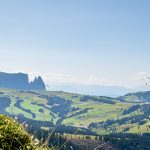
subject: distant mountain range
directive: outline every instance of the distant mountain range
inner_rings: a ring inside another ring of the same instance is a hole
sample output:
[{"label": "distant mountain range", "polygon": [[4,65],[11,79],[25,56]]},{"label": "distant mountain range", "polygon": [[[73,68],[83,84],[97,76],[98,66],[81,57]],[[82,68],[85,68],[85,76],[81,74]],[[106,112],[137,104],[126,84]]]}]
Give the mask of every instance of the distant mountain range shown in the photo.
[{"label": "distant mountain range", "polygon": [[44,90],[46,89],[45,84],[43,80],[39,75],[39,77],[35,77],[34,81],[29,82],[29,79],[28,74],[20,73],[10,73],[0,72],[0,88],[18,89],[19,90]]},{"label": "distant mountain range", "polygon": [[113,86],[97,85],[89,85],[75,84],[65,85],[59,84],[49,83],[50,86],[47,89],[51,91],[64,91],[74,93],[86,94],[91,95],[95,95],[99,96],[100,95],[112,97],[116,97],[124,95],[128,93],[136,92],[141,91],[148,91],[150,90],[150,86],[144,86],[132,88],[128,89],[130,88],[126,88],[119,86]]},{"label": "distant mountain range", "polygon": [[133,91],[130,91],[130,90],[123,87],[115,86],[111,86],[95,85],[84,85],[76,84],[68,85],[54,84],[50,83],[48,89],[48,90],[53,91],[64,91],[74,93],[86,94],[91,95],[95,95],[99,96],[100,95],[112,97],[116,97],[127,94],[128,93]]},{"label": "distant mountain range", "polygon": [[62,84],[49,83],[50,86],[46,88],[48,89],[46,90],[55,91],[62,91],[74,93],[86,94],[91,95],[95,95],[99,96],[100,95],[112,97],[118,97],[129,93],[133,93],[141,91],[148,91],[150,90],[150,86],[143,86],[131,88],[127,88],[119,86],[111,86],[107,85],[109,86],[103,85],[91,85],[75,84]]},{"label": "distant mountain range", "polygon": [[150,86],[143,86],[130,89],[118,86],[113,86],[95,85],[91,85],[73,84],[69,84],[67,85],[59,83],[60,84],[51,83],[47,83],[50,85],[46,87],[46,85],[41,77],[42,76],[35,77],[33,81],[30,82],[29,79],[28,74],[22,73],[10,73],[0,72],[0,88],[5,88],[23,90],[47,90],[45,89],[52,91],[62,91],[74,93],[85,94],[91,95],[95,95],[99,96],[100,95],[112,97],[117,97],[130,93],[141,91],[148,91],[150,90]]}]

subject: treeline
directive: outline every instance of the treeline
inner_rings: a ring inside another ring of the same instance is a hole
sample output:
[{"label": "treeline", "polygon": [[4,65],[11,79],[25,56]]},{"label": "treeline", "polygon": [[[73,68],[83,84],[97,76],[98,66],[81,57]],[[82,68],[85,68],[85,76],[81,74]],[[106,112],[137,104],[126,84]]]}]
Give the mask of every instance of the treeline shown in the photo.
[{"label": "treeline", "polygon": [[86,95],[87,96],[82,96],[80,99],[81,103],[82,102],[90,100],[97,102],[110,104],[114,105],[116,103],[112,100],[115,100],[113,98],[103,97],[101,96],[97,97]]},{"label": "treeline", "polygon": [[[95,139],[93,139],[93,136],[87,135],[83,135],[83,138],[79,137],[78,141],[81,141],[81,145],[75,144],[69,140],[68,140],[67,136],[66,136],[62,134],[53,134],[50,139],[49,142],[49,146],[55,146],[59,148],[61,148],[61,150],[72,150],[70,149],[77,150],[83,150],[82,143],[86,138],[88,141],[89,142],[94,140],[101,141],[104,145],[105,143],[110,145],[117,150],[150,150],[150,145],[149,147],[150,139],[150,134],[142,134],[144,135],[136,134],[113,134],[101,136],[95,136]],[[74,139],[74,134],[73,137]]]},{"label": "treeline", "polygon": [[[122,134],[113,134],[107,135],[101,136],[103,135],[97,136],[96,135],[94,140],[96,140],[100,141],[105,144],[105,143],[113,146],[114,149],[119,150],[150,150],[150,144],[149,146],[150,140],[150,134],[124,134],[120,133]],[[55,144],[60,145],[58,146],[65,144],[62,148],[61,150],[65,150],[66,146],[68,149],[66,150],[70,150],[72,146],[73,150],[82,150],[79,145],[73,144],[73,143],[69,141],[66,143],[64,142],[68,139],[65,136],[61,135],[55,135],[53,140],[55,141]],[[83,139],[87,139],[92,141],[93,139],[92,137],[87,135],[83,135]],[[82,143],[82,138],[80,136],[80,139]],[[54,140],[58,139],[57,140],[57,141]],[[53,143],[52,140],[51,142]]]},{"label": "treeline", "polygon": [[120,150],[150,150],[150,135],[149,133],[143,134],[132,134],[128,133],[124,134],[120,133],[121,134],[113,134],[102,136],[99,137],[100,141],[101,140],[103,139],[105,142],[109,142]]}]

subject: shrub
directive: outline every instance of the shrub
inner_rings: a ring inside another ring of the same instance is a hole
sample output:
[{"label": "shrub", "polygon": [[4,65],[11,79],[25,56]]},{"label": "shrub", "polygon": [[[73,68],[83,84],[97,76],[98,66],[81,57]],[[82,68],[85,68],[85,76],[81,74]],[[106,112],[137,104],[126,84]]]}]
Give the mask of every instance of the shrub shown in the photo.
[{"label": "shrub", "polygon": [[10,117],[0,114],[0,148],[4,150],[32,150],[36,149],[36,146],[33,140],[29,134],[27,133],[23,127],[23,125],[18,124],[15,120]]}]

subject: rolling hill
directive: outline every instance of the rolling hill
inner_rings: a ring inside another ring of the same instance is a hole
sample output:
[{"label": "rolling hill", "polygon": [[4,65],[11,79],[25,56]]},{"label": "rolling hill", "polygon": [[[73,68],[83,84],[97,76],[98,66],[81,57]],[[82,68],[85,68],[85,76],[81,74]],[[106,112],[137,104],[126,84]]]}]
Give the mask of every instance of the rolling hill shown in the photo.
[{"label": "rolling hill", "polygon": [[146,91],[142,92],[130,93],[120,97],[117,99],[120,99],[132,102],[150,102],[150,91]]},{"label": "rolling hill", "polygon": [[14,117],[17,116],[21,120],[27,120],[35,123],[40,125],[40,127],[44,127],[48,128],[61,125],[70,126],[77,128],[80,128],[102,134],[117,133],[146,133],[150,132],[150,123],[149,119],[150,111],[150,103],[148,99],[150,92],[133,93],[135,99],[129,100],[129,96],[131,99],[131,94],[121,97],[117,98],[113,98],[102,96],[97,96],[83,95],[72,93],[68,93],[61,91],[24,91],[8,89],[0,89],[0,113],[9,115]]}]

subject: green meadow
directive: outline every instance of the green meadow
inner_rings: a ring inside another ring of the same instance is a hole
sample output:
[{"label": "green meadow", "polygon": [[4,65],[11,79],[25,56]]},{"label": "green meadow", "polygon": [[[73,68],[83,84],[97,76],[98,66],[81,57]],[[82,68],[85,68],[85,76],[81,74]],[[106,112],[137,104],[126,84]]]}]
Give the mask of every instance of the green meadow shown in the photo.
[{"label": "green meadow", "polygon": [[97,133],[101,134],[118,133],[122,132],[127,133],[145,133],[150,132],[150,123],[149,119],[150,111],[150,102],[146,101],[147,102],[141,101],[139,97],[135,97],[135,95],[126,96],[119,98],[113,98],[97,96],[82,95],[73,93],[69,93],[61,91],[23,91],[4,89],[0,89],[0,104],[1,108],[0,113],[16,116],[21,115],[26,118],[33,120],[40,121],[51,121],[54,125],[59,124],[63,124],[67,126],[70,126],[82,128],[87,128]]}]

